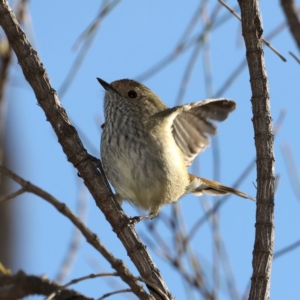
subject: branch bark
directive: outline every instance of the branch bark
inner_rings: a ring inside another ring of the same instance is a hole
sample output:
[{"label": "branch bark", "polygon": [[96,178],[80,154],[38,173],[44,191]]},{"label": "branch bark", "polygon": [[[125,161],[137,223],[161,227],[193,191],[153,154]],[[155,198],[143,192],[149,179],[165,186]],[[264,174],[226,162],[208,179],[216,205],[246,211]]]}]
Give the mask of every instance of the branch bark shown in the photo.
[{"label": "branch bark", "polygon": [[36,276],[28,275],[21,271],[20,270],[17,274],[13,275],[1,275],[0,278],[1,299],[11,300],[15,300],[20,299],[27,296],[34,295],[42,295],[46,296],[52,293],[57,293],[56,297],[55,299],[59,300],[76,299],[87,300],[91,300],[91,299],[75,291],[67,289],[64,289],[59,285],[45,278]]},{"label": "branch bark", "polygon": [[[126,249],[128,254],[143,278],[148,281],[153,283],[171,299],[173,299],[164,282],[164,281],[145,247],[140,240],[133,227],[128,226],[129,219],[118,204],[106,183],[104,176],[101,176],[91,157],[87,152],[78,136],[58,98],[57,93],[52,87],[47,73],[38,57],[37,53],[32,47],[17,21],[15,16],[8,4],[7,0],[0,0],[0,24],[5,32],[11,46],[16,54],[19,63],[26,79],[32,87],[39,104],[44,111],[47,119],[51,124],[68,159],[78,171],[81,175],[85,184],[94,198],[97,205],[104,214]],[[147,293],[142,293],[137,285],[133,286],[130,285],[134,293],[141,299],[151,299]],[[150,287],[151,294],[157,299],[161,299],[159,295]],[[124,281],[127,279],[121,276]]]},{"label": "branch bark", "polygon": [[246,55],[248,63],[252,93],[253,126],[254,126],[255,141],[257,160],[257,200],[255,241],[253,255],[253,270],[250,294],[248,299],[269,299],[270,287],[270,280],[274,243],[274,188],[275,184],[274,169],[274,161],[273,144],[274,138],[272,126],[272,120],[270,112],[270,102],[268,88],[268,83],[264,60],[264,54],[262,44],[262,37],[263,29],[257,0],[239,0],[242,18],[242,32],[245,40],[246,50]]}]

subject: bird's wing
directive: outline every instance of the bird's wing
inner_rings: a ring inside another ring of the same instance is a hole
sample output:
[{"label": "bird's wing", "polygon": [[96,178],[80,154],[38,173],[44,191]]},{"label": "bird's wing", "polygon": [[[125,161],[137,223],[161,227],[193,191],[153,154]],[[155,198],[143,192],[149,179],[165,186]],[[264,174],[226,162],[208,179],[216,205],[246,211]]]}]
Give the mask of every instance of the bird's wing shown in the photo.
[{"label": "bird's wing", "polygon": [[173,135],[176,142],[184,156],[185,161],[187,168],[191,165],[196,156],[203,151],[210,143],[207,135],[216,135],[216,126],[210,121],[223,121],[228,117],[229,113],[235,109],[236,105],[233,101],[221,98],[222,99],[208,99],[203,101],[199,101],[191,104],[187,104],[185,109],[177,115],[173,122]]}]

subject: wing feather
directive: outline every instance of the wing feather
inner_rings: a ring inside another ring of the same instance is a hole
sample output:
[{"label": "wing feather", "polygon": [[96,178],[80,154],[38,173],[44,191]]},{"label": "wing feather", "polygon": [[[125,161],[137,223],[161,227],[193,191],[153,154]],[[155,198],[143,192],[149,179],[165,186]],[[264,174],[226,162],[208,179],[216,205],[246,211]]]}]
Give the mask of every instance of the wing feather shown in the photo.
[{"label": "wing feather", "polygon": [[236,105],[233,101],[225,99],[207,99],[207,100],[195,102],[187,105],[188,110],[184,110],[179,114],[178,114],[173,123],[173,135],[177,144],[183,153],[187,168],[191,165],[196,156],[203,151],[210,143],[208,135],[216,135],[216,126],[210,121],[223,121],[228,117],[229,113],[235,109]]}]

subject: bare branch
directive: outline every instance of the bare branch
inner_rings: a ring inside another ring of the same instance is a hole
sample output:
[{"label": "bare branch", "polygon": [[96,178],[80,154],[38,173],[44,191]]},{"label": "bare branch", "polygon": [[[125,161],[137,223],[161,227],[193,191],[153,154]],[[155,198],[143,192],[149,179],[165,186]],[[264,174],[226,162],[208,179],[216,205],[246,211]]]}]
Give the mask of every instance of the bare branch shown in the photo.
[{"label": "bare branch", "polygon": [[9,177],[18,183],[28,192],[35,194],[54,206],[57,210],[68,218],[80,231],[89,243],[104,256],[105,259],[109,261],[112,267],[117,271],[119,275],[129,286],[134,287],[135,290],[139,289],[140,297],[144,299],[151,299],[140,284],[138,284],[136,279],[130,272],[125,265],[121,260],[115,258],[105,247],[100,241],[96,234],[91,231],[82,223],[80,219],[76,217],[66,205],[55,198],[43,190],[20,177],[13,172],[0,165],[0,172],[5,175]]},{"label": "bare branch", "polygon": [[[223,205],[227,202],[230,197],[230,195],[223,197],[215,203],[213,207],[205,213],[205,215],[198,220],[193,226],[189,234],[183,242],[183,247],[185,247],[185,244],[189,242],[189,240],[193,238],[200,227],[204,224],[206,220],[218,211],[221,207]],[[235,188],[237,188],[248,175],[251,172],[255,165],[255,159],[253,159],[248,165],[236,181],[232,186]]]},{"label": "bare branch", "polygon": [[[218,28],[220,26],[226,21],[228,20],[228,16],[223,17],[216,20],[216,17],[218,12],[216,9],[216,15],[211,17],[211,22],[207,23],[201,32],[195,36],[189,39],[183,39],[183,36],[179,41],[179,42],[171,52],[171,53],[167,55],[157,63],[141,74],[136,77],[136,81],[143,81],[153,76],[169,64],[194,45],[198,43],[202,43],[202,42],[208,31],[211,31]],[[190,32],[188,30],[186,33]]]},{"label": "bare branch", "polygon": [[292,187],[292,189],[299,202],[300,200],[300,178],[298,170],[296,164],[291,147],[288,143],[286,143],[281,145],[281,148],[289,177]]},{"label": "bare branch", "polygon": [[99,274],[92,274],[82,277],[74,279],[69,282],[61,287],[62,288],[56,291],[51,293],[46,299],[47,300],[51,300],[58,295],[61,291],[62,290],[71,285],[86,280],[96,278],[108,276],[118,276],[118,274],[116,273],[103,273]]},{"label": "bare branch", "polygon": [[[55,280],[56,281],[61,284],[63,283],[65,279],[71,271],[74,264],[79,251],[82,239],[82,235],[79,229],[74,226],[72,237],[64,258]],[[89,193],[82,182],[78,180],[78,185],[77,208],[77,217],[85,223],[86,221],[87,209],[89,197]]]},{"label": "bare branch", "polygon": [[294,53],[290,52],[289,53],[298,63],[299,64],[300,64],[300,60]]},{"label": "bare branch", "polygon": [[128,292],[132,292],[132,290],[130,289],[122,289],[120,290],[119,290],[112,292],[104,294],[102,297],[98,298],[98,300],[101,300],[109,297],[113,295],[124,293]]},{"label": "bare branch", "polygon": [[[262,38],[262,41],[276,54],[280,57],[282,61],[286,62],[286,58],[277,51],[266,39]],[[221,4],[231,12],[235,17],[241,21],[241,17],[231,8],[225,3],[224,4],[223,0],[218,0]]]},{"label": "bare branch", "polygon": [[17,191],[5,196],[2,196],[0,199],[0,203],[3,202],[10,200],[17,197],[18,196],[24,193],[25,191],[26,193],[26,188],[22,188]]},{"label": "bare branch", "polygon": [[62,289],[62,287],[55,283],[43,277],[34,276],[28,275],[21,271],[20,270],[17,274],[13,275],[6,275],[2,274],[0,277],[0,291],[1,289],[0,299],[11,300],[15,300],[20,299],[27,296],[34,295],[42,295],[46,296],[54,292],[60,291],[55,298],[58,300],[76,299],[87,300],[91,300],[91,298],[85,296],[75,291],[66,289]]},{"label": "bare branch", "polygon": [[118,276],[118,274],[116,273],[102,273],[98,274],[92,274],[82,277],[71,280],[71,281],[64,285],[62,286],[65,288],[69,286],[85,280],[90,279],[102,277],[111,276]]},{"label": "bare branch", "polygon": [[[196,44],[188,62],[186,66],[180,86],[176,101],[175,100],[176,105],[177,105],[181,104],[190,78],[201,50],[204,46],[211,31],[217,16],[219,12],[220,6],[221,5],[217,4],[214,9],[210,17],[210,18],[205,21],[204,26],[205,30],[203,32],[201,36],[201,38],[197,39]],[[199,16],[200,16],[205,7],[202,7],[203,4],[201,3],[199,14]],[[178,47],[184,42],[179,42]],[[205,5],[205,0],[204,3]]]},{"label": "bare branch", "polygon": [[70,86],[77,74],[91,46],[102,21],[107,14],[112,11],[112,9],[122,0],[116,0],[108,4],[103,1],[100,11],[94,21],[84,31],[77,40],[74,45],[74,49],[78,47],[81,42],[83,45],[78,54],[61,86],[58,90],[58,93],[61,99],[62,98]]},{"label": "bare branch", "polygon": [[257,201],[255,241],[253,255],[253,269],[252,282],[249,299],[269,299],[270,289],[270,279],[272,262],[274,245],[274,191],[275,184],[274,167],[274,136],[272,128],[272,119],[270,113],[270,105],[267,75],[265,69],[262,40],[262,23],[257,0],[238,0],[241,9],[242,23],[242,31],[246,47],[246,55],[248,63],[252,93],[252,99],[253,121],[255,136],[255,142],[257,158]]},{"label": "bare branch", "polygon": [[[243,58],[243,59],[240,63],[236,68],[236,69],[232,71],[231,75],[229,76],[228,77],[223,84],[214,95],[215,98],[217,98],[224,94],[224,93],[232,84],[238,77],[247,65],[247,63],[246,58]],[[286,26],[285,22],[283,22],[275,27],[266,37],[269,41],[270,40],[279,34]]]},{"label": "bare branch", "polygon": [[299,247],[300,247],[300,240],[297,241],[286,247],[282,249],[275,252],[274,255],[274,259],[276,259],[281,256],[286,254]]}]

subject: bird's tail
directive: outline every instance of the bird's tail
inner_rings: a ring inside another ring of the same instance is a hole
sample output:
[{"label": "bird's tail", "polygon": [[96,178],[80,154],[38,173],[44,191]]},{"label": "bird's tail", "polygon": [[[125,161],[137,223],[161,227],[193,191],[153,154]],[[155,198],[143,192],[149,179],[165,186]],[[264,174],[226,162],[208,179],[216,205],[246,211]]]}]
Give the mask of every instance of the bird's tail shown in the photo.
[{"label": "bird's tail", "polygon": [[243,198],[249,199],[253,201],[256,201],[256,199],[248,195],[243,192],[233,188],[225,186],[215,181],[210,180],[203,178],[190,174],[189,173],[190,183],[190,184],[187,189],[186,193],[192,193],[199,196],[205,193],[216,196],[219,195],[233,194]]}]

